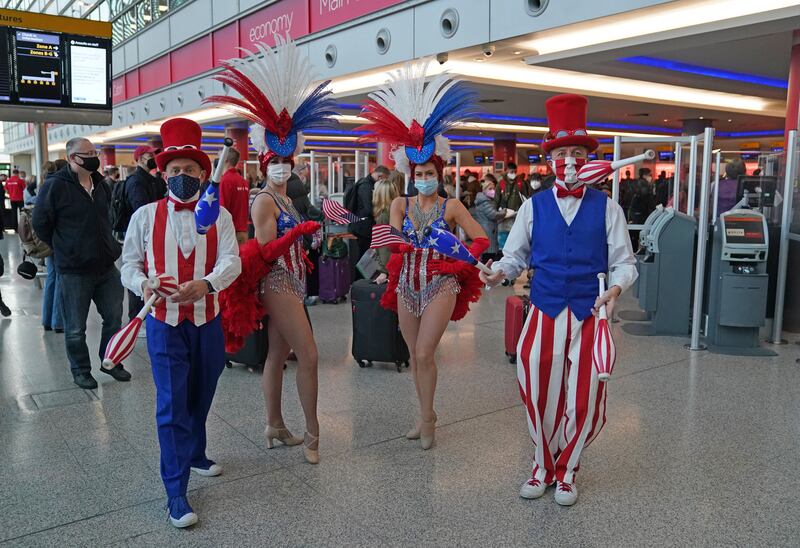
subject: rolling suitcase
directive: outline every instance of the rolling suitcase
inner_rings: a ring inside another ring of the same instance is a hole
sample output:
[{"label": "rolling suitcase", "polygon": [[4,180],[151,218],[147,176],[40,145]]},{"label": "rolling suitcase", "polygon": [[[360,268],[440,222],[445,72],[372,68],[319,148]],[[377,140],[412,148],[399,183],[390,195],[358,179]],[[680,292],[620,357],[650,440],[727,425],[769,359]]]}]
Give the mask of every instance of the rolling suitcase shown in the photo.
[{"label": "rolling suitcase", "polygon": [[510,363],[515,364],[517,357],[517,344],[521,335],[524,324],[530,309],[530,299],[526,296],[521,296],[513,295],[506,298],[505,319],[505,353]]},{"label": "rolling suitcase", "polygon": [[384,309],[380,304],[380,300],[386,289],[386,284],[376,284],[364,278],[353,283],[351,293],[353,335],[352,354],[360,367],[371,367],[373,361],[394,363],[399,373],[404,365],[408,367],[410,358],[409,351],[399,329],[398,318],[395,312]]},{"label": "rolling suitcase", "polygon": [[262,319],[260,328],[247,337],[243,346],[239,351],[234,354],[226,354],[225,358],[227,367],[231,368],[233,363],[239,363],[247,366],[250,371],[261,370],[264,366],[268,351],[268,344],[267,327],[268,317],[266,314]]},{"label": "rolling suitcase", "polygon": [[345,300],[350,287],[350,267],[347,255],[341,258],[335,258],[323,255],[319,261],[319,298],[324,303],[337,303]]}]

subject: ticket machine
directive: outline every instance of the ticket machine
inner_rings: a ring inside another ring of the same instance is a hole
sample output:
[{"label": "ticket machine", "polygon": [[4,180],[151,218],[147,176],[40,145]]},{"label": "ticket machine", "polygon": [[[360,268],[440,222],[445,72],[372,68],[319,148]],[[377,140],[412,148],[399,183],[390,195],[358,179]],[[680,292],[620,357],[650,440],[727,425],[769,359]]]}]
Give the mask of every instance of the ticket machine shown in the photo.
[{"label": "ticket machine", "polygon": [[771,351],[760,348],[759,329],[765,322],[768,286],[767,262],[769,247],[766,217],[759,212],[747,209],[737,209],[721,214],[715,224],[709,279],[706,337],[710,350],[728,354],[749,355],[775,355]]},{"label": "ticket machine", "polygon": [[696,228],[695,219],[671,208],[658,208],[648,218],[640,235],[640,243],[644,253],[637,255],[639,275],[638,295],[640,307],[646,312],[651,322],[648,334],[659,335],[685,335],[689,332],[690,302]]}]

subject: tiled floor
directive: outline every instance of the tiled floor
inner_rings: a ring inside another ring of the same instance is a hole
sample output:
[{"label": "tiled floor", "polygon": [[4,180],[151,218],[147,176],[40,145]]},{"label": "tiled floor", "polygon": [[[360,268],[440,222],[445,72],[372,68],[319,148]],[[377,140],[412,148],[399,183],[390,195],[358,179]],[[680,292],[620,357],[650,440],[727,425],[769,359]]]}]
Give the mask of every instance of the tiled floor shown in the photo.
[{"label": "tiled floor", "polygon": [[[519,499],[518,488],[529,472],[531,450],[512,366],[503,357],[503,300],[511,290],[500,288],[489,292],[464,321],[450,326],[439,349],[440,379],[436,405],[440,420],[435,448],[427,452],[402,437],[415,418],[414,390],[408,373],[397,373],[392,365],[360,370],[349,356],[351,340],[349,305],[321,305],[310,309],[320,351],[321,465],[305,465],[300,447],[267,450],[263,437],[264,415],[258,375],[240,367],[224,371],[209,421],[209,455],[226,467],[221,478],[191,478],[190,499],[202,521],[190,531],[177,531],[167,524],[158,467],[158,445],[154,425],[154,392],[143,340],[128,363],[134,379],[125,385],[98,373],[99,389],[85,394],[74,388],[67,367],[62,337],[40,328],[40,290],[14,274],[19,257],[13,237],[0,242],[7,273],[0,281],[0,289],[15,315],[0,321],[0,528],[0,545],[23,546],[441,545],[522,546],[797,546],[800,532],[798,455],[800,451],[800,346],[777,347],[778,358],[741,358],[686,352],[681,338],[623,336],[614,325],[620,355],[610,389],[607,427],[582,460],[579,503],[569,510],[556,505],[549,494],[536,502]],[[304,428],[290,363],[285,388],[286,421],[297,434]],[[91,312],[89,345],[96,349],[99,333],[97,313]],[[622,306],[632,310],[636,304],[628,298]]]}]

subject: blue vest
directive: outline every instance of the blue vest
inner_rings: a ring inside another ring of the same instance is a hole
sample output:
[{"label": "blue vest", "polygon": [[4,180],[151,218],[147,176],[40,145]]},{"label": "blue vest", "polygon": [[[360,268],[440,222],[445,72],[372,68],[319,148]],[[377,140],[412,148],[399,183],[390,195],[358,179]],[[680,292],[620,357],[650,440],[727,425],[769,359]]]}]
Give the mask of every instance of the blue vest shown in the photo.
[{"label": "blue vest", "polygon": [[537,193],[532,198],[533,227],[531,236],[532,248],[530,267],[536,270],[531,285],[531,302],[549,317],[554,318],[567,306],[579,321],[591,316],[591,310],[598,295],[598,273],[606,273],[608,269],[608,252],[605,217],[607,197],[603,192],[587,187],[579,209],[571,225],[567,225],[559,210],[554,193],[550,191]]}]

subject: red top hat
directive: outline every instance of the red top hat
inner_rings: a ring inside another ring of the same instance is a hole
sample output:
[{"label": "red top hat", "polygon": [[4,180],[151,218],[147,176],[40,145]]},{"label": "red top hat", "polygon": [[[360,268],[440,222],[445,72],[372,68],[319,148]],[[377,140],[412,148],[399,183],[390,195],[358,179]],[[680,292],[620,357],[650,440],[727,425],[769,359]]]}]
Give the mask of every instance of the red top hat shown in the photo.
[{"label": "red top hat", "polygon": [[159,170],[165,173],[167,164],[172,160],[178,158],[186,158],[196,161],[206,173],[207,177],[211,177],[211,163],[209,158],[201,149],[202,130],[196,122],[185,118],[173,118],[163,123],[160,129],[163,145],[162,151],[155,157]]},{"label": "red top hat", "polygon": [[156,148],[146,145],[141,145],[135,148],[133,153],[133,157],[134,161],[138,162],[138,161],[144,154],[151,153],[156,153]]},{"label": "red top hat", "polygon": [[544,136],[542,146],[546,154],[555,148],[565,146],[583,146],[589,149],[589,153],[598,147],[598,142],[587,134],[586,125],[587,106],[588,102],[585,97],[573,94],[562,94],[548,98],[545,103],[550,131]]}]

